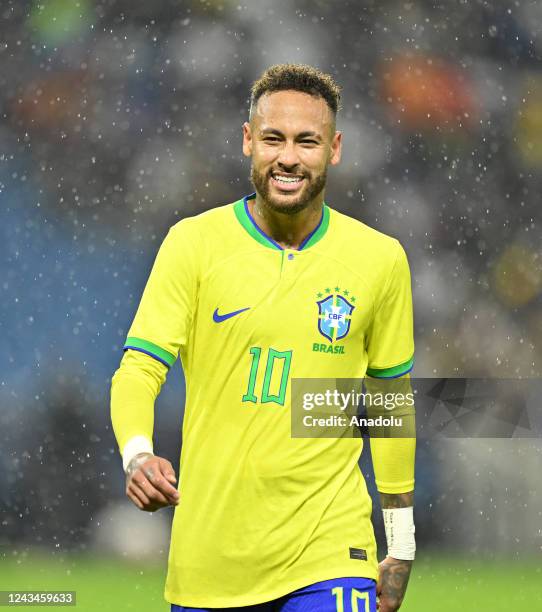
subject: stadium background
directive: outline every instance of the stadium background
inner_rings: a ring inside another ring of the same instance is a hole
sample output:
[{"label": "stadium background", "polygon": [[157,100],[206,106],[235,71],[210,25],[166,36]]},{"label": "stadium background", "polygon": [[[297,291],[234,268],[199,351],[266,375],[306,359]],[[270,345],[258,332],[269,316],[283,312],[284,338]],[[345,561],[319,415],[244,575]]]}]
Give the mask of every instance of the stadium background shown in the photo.
[{"label": "stadium background", "polygon": [[[400,239],[409,254],[413,278],[416,324],[416,376],[540,377],[542,366],[542,277],[540,223],[542,175],[542,90],[541,51],[542,5],[536,2],[309,1],[157,0],[140,4],[123,0],[5,0],[0,6],[0,212],[0,249],[2,256],[0,427],[0,589],[77,589],[80,610],[166,610],[162,595],[169,531],[169,510],[146,516],[124,502],[122,467],[109,423],[108,393],[111,376],[119,362],[123,340],[157,248],[170,224],[250,192],[249,163],[241,155],[241,125],[247,114],[247,94],[252,80],[268,65],[284,61],[307,62],[332,73],[344,87],[340,128],[345,133],[342,165],[330,172],[327,203]],[[419,551],[403,610],[542,610],[540,439],[466,439],[421,441],[418,454],[416,511]],[[177,363],[158,402],[155,423],[156,450],[178,464],[183,394],[182,373]],[[376,511],[377,536],[382,543],[382,527]],[[362,467],[371,480],[366,458]]]}]

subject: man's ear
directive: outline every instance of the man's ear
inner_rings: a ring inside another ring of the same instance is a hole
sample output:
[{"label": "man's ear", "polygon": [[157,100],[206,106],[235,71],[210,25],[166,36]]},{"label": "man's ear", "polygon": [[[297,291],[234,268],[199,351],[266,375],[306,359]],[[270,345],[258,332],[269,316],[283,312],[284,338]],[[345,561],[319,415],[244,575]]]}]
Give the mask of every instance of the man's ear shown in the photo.
[{"label": "man's ear", "polygon": [[339,163],[341,159],[342,145],[342,132],[336,131],[333,137],[331,144],[331,151],[330,162],[329,160],[330,165],[335,165]]},{"label": "man's ear", "polygon": [[242,149],[245,156],[250,157],[252,154],[252,138],[251,127],[249,122],[245,122],[242,127],[243,129],[243,145]]}]

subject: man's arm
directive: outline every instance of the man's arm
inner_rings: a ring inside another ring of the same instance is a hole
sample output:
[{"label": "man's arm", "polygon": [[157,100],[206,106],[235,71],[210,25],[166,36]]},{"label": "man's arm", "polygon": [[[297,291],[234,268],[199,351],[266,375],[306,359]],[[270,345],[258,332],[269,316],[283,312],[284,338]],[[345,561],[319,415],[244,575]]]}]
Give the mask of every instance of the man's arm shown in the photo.
[{"label": "man's arm", "polygon": [[167,369],[164,365],[146,354],[128,349],[124,355],[119,368],[113,377],[111,391],[111,416],[114,432],[122,455],[126,476],[126,495],[139,509],[152,512],[166,506],[178,504],[178,490],[172,485],[177,481],[171,462],[163,458],[154,456],[152,444],[155,400],[166,377]]},{"label": "man's arm", "polygon": [[[377,588],[377,594],[379,598],[379,612],[393,612],[399,609],[403,601],[408,583],[413,560],[397,559],[390,555],[389,544],[390,537],[388,535],[388,556],[379,564],[379,580]],[[414,491],[395,494],[380,493],[380,500],[383,511],[401,509],[412,509],[413,503]],[[406,517],[406,526],[411,517]],[[410,556],[408,555],[400,555],[400,552],[398,556]]]},{"label": "man's arm", "polygon": [[395,379],[379,380],[368,378],[365,382],[367,391],[373,397],[383,396],[395,398],[393,406],[382,407],[370,402],[367,408],[370,417],[393,416],[402,421],[402,426],[369,427],[371,450],[376,483],[379,492],[384,521],[388,549],[386,558],[379,564],[379,579],[377,587],[380,612],[394,612],[399,609],[404,598],[415,553],[415,534],[413,514],[415,449],[415,411],[409,374]]},{"label": "man's arm", "polygon": [[125,352],[120,365],[112,380],[111,397],[111,416],[114,430],[123,459],[123,466],[127,474],[126,495],[142,510],[153,511],[166,505],[177,503],[178,495],[174,486],[175,475],[170,462],[153,455],[152,439],[154,416],[154,403],[164,381],[168,370],[175,362],[182,348],[187,344],[197,292],[199,273],[197,235],[193,219],[184,219],[171,227],[158,252],[124,346]]},{"label": "man's arm", "polygon": [[380,577],[377,588],[379,595],[380,612],[394,612],[401,604],[406,588],[415,549],[413,514],[412,508],[414,483],[415,434],[415,413],[408,372],[412,369],[414,352],[412,294],[410,272],[406,255],[401,245],[396,241],[393,261],[388,269],[386,282],[383,286],[376,303],[374,317],[367,335],[367,350],[368,360],[365,384],[367,391],[377,399],[379,393],[386,398],[392,398],[392,406],[382,406],[375,401],[367,407],[370,416],[397,417],[393,425],[369,428],[370,441],[376,485],[381,496],[388,548],[387,558],[380,564]]}]

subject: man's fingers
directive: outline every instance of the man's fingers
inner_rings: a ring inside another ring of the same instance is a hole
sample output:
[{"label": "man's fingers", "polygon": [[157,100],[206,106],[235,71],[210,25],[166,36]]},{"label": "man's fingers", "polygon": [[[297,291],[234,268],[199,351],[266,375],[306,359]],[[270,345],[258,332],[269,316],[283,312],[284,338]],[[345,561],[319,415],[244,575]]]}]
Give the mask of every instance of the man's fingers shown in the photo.
[{"label": "man's fingers", "polygon": [[177,504],[179,496],[177,489],[174,487],[162,477],[162,478],[156,480],[155,485],[157,490],[168,499],[168,503],[172,503]]},{"label": "man's fingers", "polygon": [[132,499],[139,509],[148,512],[153,512],[169,504],[163,504],[154,501],[148,498],[143,491],[136,486],[130,486],[128,490],[128,494],[131,500]]},{"label": "man's fingers", "polygon": [[143,505],[136,495],[133,494],[129,488],[126,493],[129,498],[140,510],[144,509]]},{"label": "man's fingers", "polygon": [[171,483],[176,481],[175,474],[171,465],[164,460],[165,465],[161,464],[159,466],[159,471],[155,470],[154,466],[143,469],[145,474],[152,484],[166,496],[175,503],[179,496],[177,489]]},{"label": "man's fingers", "polygon": [[154,479],[153,483],[156,488],[163,494],[171,500],[175,502],[178,500],[179,495],[177,489],[169,482],[163,476],[159,476]]},{"label": "man's fingers", "polygon": [[175,472],[172,465],[169,461],[164,459],[160,464],[160,468],[162,473],[169,479],[174,479],[172,480],[176,481],[176,477]]},{"label": "man's fingers", "polygon": [[164,489],[164,492],[168,491],[172,491],[170,495],[178,496],[178,492],[176,488],[169,483],[176,483],[177,479],[173,467],[169,461],[163,460],[159,465],[161,473],[165,480],[166,489]]},{"label": "man's fingers", "polygon": [[134,485],[135,484],[130,483],[127,490],[129,495],[139,501],[143,509],[150,505],[150,501],[143,491]]},{"label": "man's fingers", "polygon": [[151,503],[157,503],[165,505],[169,505],[169,500],[163,495],[161,491],[150,482],[141,474],[136,474],[132,478],[132,483],[137,487],[144,493]]},{"label": "man's fingers", "polygon": [[170,462],[165,459],[152,456],[146,457],[136,457],[127,471],[127,486],[126,493],[138,508],[151,512],[165,506],[176,505],[179,499],[179,494],[174,484],[176,480],[175,473]]}]

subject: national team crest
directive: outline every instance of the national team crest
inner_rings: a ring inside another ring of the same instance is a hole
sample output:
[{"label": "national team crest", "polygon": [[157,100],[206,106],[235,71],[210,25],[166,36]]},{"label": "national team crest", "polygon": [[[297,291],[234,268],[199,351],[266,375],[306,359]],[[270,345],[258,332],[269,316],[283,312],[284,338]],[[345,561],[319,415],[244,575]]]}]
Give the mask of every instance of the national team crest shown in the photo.
[{"label": "national team crest", "polygon": [[[351,316],[355,306],[342,295],[338,293],[333,293],[316,302],[319,309],[318,322],[318,331],[331,342],[344,338],[349,332],[351,321]],[[334,291],[339,292],[338,287]],[[342,293],[348,294],[348,290]],[[353,302],[356,298],[351,298]],[[318,297],[323,295],[319,293]]]}]

